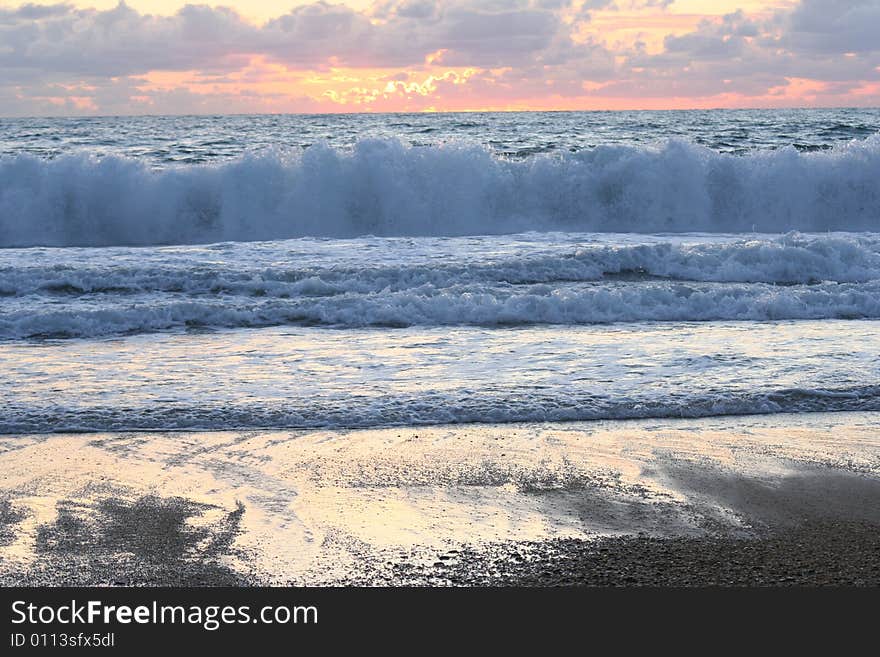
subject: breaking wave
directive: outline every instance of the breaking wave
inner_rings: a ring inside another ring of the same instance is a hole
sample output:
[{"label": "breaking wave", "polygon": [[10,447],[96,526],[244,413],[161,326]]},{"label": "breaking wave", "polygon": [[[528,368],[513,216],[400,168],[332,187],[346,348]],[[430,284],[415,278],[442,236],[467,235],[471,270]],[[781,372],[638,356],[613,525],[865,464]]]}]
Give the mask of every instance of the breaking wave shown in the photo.
[{"label": "breaking wave", "polygon": [[67,155],[50,161],[23,154],[0,159],[0,247],[182,244],[283,239],[301,237],[482,235],[534,231],[671,233],[694,232],[880,231],[880,137],[873,136],[828,151],[808,153],[791,148],[734,156],[675,140],[650,148],[603,146],[576,152],[542,154],[518,160],[497,157],[481,147],[457,144],[411,148],[393,140],[363,140],[350,151],[317,144],[296,155],[277,153],[252,154],[220,165],[193,165],[154,170],[138,160],[112,156]]},{"label": "breaking wave", "polygon": [[65,260],[57,253],[49,258],[18,258],[13,266],[0,265],[0,297],[36,294],[79,295],[101,293],[124,294],[152,293],[217,294],[269,297],[316,296],[394,292],[428,285],[440,289],[463,285],[503,283],[519,284],[662,278],[685,281],[763,283],[790,285],[824,282],[859,283],[880,279],[880,236],[815,236],[791,234],[783,236],[700,243],[593,244],[535,253],[515,253],[476,260],[456,257],[401,262],[399,246],[396,261],[339,265],[326,256],[326,264],[298,264],[295,243],[280,245],[266,257],[258,253],[230,260],[199,259],[196,253],[183,260],[178,253],[141,252],[136,259],[129,250],[123,262],[110,262],[98,252],[80,252],[78,261]]},{"label": "breaking wave", "polygon": [[651,282],[617,285],[578,285],[551,287],[543,284],[507,288],[463,289],[455,287],[439,290],[431,286],[379,294],[286,298],[207,298],[134,300],[124,304],[45,304],[10,310],[0,317],[0,339],[18,339],[32,337],[97,337],[106,335],[204,328],[236,328],[278,326],[287,324],[326,325],[340,328],[462,325],[581,324],[653,321],[757,321],[799,319],[857,319],[880,318],[880,281],[858,285],[838,283],[791,287],[760,284],[715,284]]},{"label": "breaking wave", "polygon": [[[118,249],[112,258],[101,258],[102,250],[11,251],[0,262],[0,340],[46,337],[98,337],[117,334],[184,330],[194,328],[221,329],[262,327],[292,324],[333,326],[338,328],[469,325],[572,324],[654,321],[762,321],[771,320],[880,318],[880,238],[872,235],[792,235],[697,242],[658,241],[632,244],[545,245],[513,240],[492,256],[463,253],[461,245],[432,252],[427,244],[388,244],[376,238],[362,243],[364,252],[354,261],[337,262],[332,256],[309,252],[300,240],[269,245],[231,245],[232,251],[218,255],[212,250],[178,246],[165,249]],[[370,259],[367,244],[387,248],[386,256]],[[351,244],[332,247],[334,255],[353,248]],[[406,255],[412,250],[430,251],[430,255]]]}]

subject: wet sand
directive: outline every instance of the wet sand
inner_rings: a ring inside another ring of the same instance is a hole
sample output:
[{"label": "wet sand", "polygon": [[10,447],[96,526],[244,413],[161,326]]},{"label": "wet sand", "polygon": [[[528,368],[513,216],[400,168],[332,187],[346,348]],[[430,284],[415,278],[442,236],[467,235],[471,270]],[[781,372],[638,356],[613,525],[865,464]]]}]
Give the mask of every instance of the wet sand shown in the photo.
[{"label": "wet sand", "polygon": [[469,425],[353,431],[69,434],[0,437],[0,585],[625,585],[880,585],[880,413],[841,413],[691,420],[517,425]]}]

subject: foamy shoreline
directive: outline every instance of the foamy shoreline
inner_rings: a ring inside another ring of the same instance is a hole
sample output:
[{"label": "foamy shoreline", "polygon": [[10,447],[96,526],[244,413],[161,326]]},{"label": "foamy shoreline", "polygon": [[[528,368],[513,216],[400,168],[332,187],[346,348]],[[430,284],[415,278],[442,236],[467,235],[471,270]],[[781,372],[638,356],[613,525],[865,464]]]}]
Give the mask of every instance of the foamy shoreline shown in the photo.
[{"label": "foamy shoreline", "polygon": [[372,430],[44,435],[0,436],[0,584],[216,585],[293,584],[430,585],[521,584],[878,584],[876,540],[880,526],[880,413],[843,413],[650,421],[447,426]]}]

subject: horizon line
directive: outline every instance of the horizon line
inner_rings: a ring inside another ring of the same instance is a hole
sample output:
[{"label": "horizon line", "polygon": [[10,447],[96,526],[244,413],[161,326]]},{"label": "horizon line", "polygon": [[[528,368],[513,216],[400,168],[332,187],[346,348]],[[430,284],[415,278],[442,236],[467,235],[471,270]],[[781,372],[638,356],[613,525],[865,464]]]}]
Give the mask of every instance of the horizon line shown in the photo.
[{"label": "horizon line", "polygon": [[757,106],[739,107],[643,108],[609,109],[479,109],[400,111],[302,112],[240,112],[218,113],[213,112],[165,113],[91,114],[64,114],[0,115],[0,120],[35,119],[90,119],[113,118],[141,118],[145,117],[162,118],[185,117],[282,116],[353,116],[357,115],[374,116],[477,114],[541,114],[556,113],[561,114],[592,113],[661,112],[708,112],[725,111],[729,112],[752,111],[785,111],[880,110],[880,105],[840,105],[818,106],[801,106],[765,107]]}]

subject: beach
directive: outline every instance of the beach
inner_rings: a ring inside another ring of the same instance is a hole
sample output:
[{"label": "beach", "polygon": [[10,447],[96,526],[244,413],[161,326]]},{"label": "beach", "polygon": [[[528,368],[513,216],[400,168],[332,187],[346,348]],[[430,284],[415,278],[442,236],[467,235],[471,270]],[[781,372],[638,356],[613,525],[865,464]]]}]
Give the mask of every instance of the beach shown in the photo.
[{"label": "beach", "polygon": [[526,586],[571,585],[627,586],[878,585],[880,576],[880,420],[875,413],[846,412],[713,418],[373,428],[358,430],[270,430],[195,432],[144,432],[7,435],[0,440],[0,581],[4,585],[253,586],[257,585],[460,586]]},{"label": "beach", "polygon": [[0,584],[142,586],[697,586],[876,585],[880,515],[880,201],[880,114],[873,108],[309,115],[145,116],[13,119],[0,130]]}]

